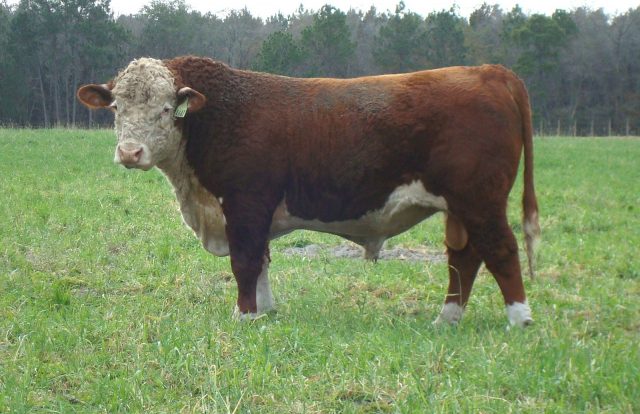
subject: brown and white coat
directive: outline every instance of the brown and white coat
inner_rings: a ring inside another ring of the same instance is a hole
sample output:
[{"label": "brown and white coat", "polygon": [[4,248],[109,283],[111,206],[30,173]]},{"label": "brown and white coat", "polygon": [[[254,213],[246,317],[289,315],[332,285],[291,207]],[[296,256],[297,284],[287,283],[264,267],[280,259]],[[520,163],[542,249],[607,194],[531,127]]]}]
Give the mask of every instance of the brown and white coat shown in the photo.
[{"label": "brown and white coat", "polygon": [[[532,319],[522,282],[517,243],[506,218],[507,198],[516,177],[521,154],[524,153],[523,225],[531,273],[533,269],[533,250],[539,231],[533,176],[533,156],[530,107],[525,86],[512,72],[500,66],[456,67],[405,74],[364,77],[353,79],[301,79],[233,69],[212,59],[183,57],[163,61],[147,58],[135,60],[106,85],[87,85],[79,89],[78,98],[90,108],[110,108],[115,111],[115,127],[118,140],[114,159],[125,166],[146,169],[157,166],[173,185],[185,221],[209,252],[220,256],[229,255],[238,288],[237,308],[241,316],[252,316],[266,311],[274,305],[267,274],[270,240],[299,228],[336,234],[363,246],[366,258],[375,260],[385,240],[404,231],[437,212],[446,213],[446,242],[449,259],[450,286],[438,322],[456,323],[460,319],[480,265],[484,262],[495,278],[503,294],[510,324],[527,325]],[[175,107],[186,101],[188,108],[185,118],[174,118]]]}]

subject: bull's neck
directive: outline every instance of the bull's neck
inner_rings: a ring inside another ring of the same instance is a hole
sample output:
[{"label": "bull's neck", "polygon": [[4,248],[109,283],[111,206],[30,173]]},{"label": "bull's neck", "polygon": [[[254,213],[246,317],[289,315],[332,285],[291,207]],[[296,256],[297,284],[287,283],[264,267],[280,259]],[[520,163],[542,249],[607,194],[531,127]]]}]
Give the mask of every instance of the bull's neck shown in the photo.
[{"label": "bull's neck", "polygon": [[158,164],[157,166],[164,174],[172,185],[174,189],[176,196],[181,203],[188,198],[194,189],[194,185],[199,185],[193,169],[189,164],[187,160],[185,148],[186,146],[186,141],[182,141],[175,154],[175,157]]}]

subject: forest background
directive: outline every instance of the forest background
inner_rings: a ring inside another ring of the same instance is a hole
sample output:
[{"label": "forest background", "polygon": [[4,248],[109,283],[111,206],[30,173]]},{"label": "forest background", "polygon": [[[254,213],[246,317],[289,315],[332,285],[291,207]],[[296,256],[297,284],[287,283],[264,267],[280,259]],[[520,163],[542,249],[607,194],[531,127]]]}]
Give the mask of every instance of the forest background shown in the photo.
[{"label": "forest background", "polygon": [[114,16],[108,0],[23,0],[15,6],[0,2],[0,126],[64,127],[108,126],[112,116],[106,111],[92,113],[77,103],[75,92],[80,84],[107,81],[131,60],[141,56],[165,58],[188,54],[212,57],[234,67],[302,77],[351,77],[374,74],[403,72],[447,66],[500,63],[514,70],[528,85],[534,111],[534,126],[538,135],[640,135],[640,7],[612,16],[599,9],[556,10],[552,15],[526,14],[517,6],[510,10],[486,3],[476,9],[465,19],[455,7],[423,16],[409,11],[401,1],[393,12],[381,12],[375,9],[344,11],[327,4],[318,10],[306,10],[302,4],[295,13],[287,16],[280,14],[264,19],[254,16],[247,9],[233,10],[223,17],[192,10],[184,0],[152,1],[135,14]]}]

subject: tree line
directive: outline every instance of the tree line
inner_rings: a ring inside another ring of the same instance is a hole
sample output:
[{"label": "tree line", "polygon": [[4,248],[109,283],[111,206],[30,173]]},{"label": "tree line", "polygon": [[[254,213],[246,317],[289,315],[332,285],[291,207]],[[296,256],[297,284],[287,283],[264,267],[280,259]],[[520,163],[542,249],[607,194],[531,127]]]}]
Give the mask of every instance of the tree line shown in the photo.
[{"label": "tree line", "polygon": [[538,134],[601,135],[640,135],[640,7],[610,17],[601,9],[578,8],[570,11],[556,10],[552,15],[526,14],[517,6],[507,12],[496,5],[482,4],[467,18],[461,16],[455,7],[422,15],[409,11],[401,1],[393,11],[382,12],[375,9],[344,11],[327,4],[317,11],[300,8],[290,15],[278,14],[263,20],[246,9],[234,10],[224,17],[192,10],[184,0],[153,0],[136,14],[114,17],[109,0],[21,0],[17,6],[0,3],[0,124],[23,126],[72,126],[105,125],[111,121],[109,113],[93,113],[78,105],[74,95],[78,86],[87,82],[105,81],[134,58],[144,56],[167,58],[187,54],[208,56],[236,67],[292,76],[313,77],[319,76],[350,77],[373,74],[402,72],[456,65],[499,63],[511,68],[527,82],[534,112],[534,124]]}]

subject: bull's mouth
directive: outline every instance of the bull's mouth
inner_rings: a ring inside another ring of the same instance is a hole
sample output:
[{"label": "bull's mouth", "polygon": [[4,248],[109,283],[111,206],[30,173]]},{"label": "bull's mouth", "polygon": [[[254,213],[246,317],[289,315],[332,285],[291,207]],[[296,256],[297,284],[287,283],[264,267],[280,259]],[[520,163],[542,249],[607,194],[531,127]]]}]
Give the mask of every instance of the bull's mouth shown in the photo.
[{"label": "bull's mouth", "polygon": [[141,163],[133,164],[118,162],[128,170],[134,169],[143,170],[141,171],[146,171],[150,170],[153,166],[154,165],[148,164],[139,164]]}]

